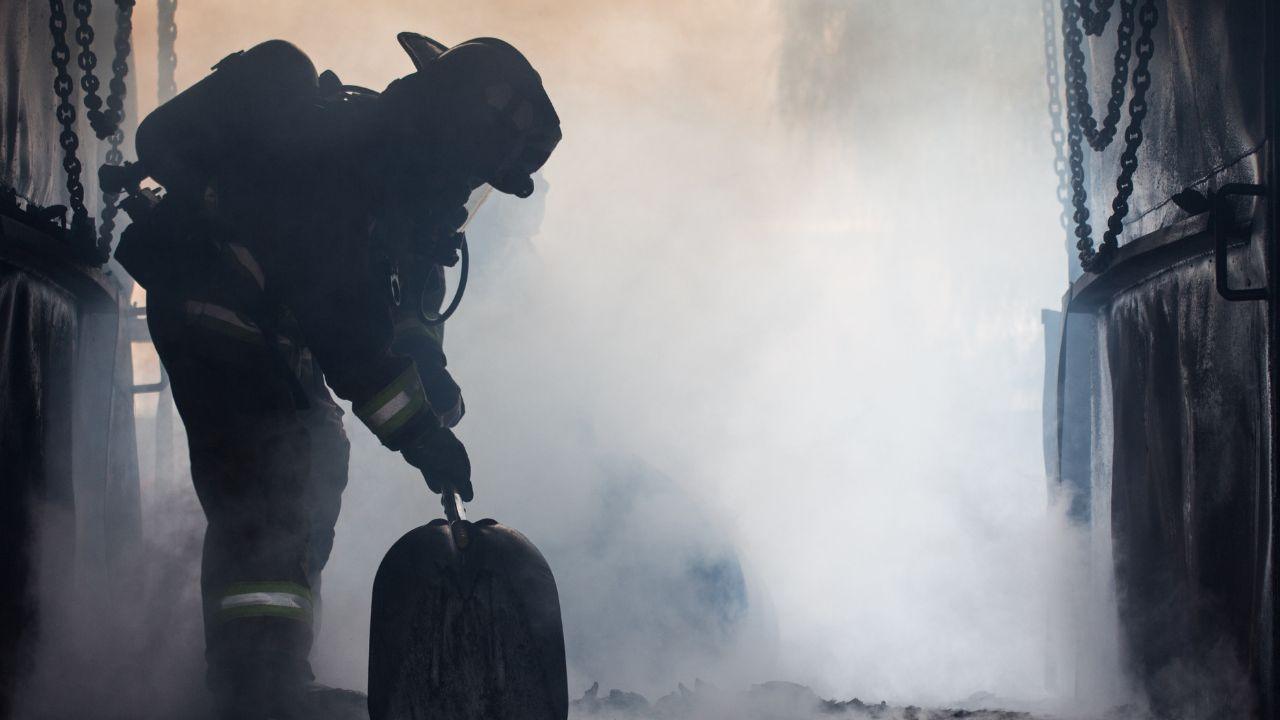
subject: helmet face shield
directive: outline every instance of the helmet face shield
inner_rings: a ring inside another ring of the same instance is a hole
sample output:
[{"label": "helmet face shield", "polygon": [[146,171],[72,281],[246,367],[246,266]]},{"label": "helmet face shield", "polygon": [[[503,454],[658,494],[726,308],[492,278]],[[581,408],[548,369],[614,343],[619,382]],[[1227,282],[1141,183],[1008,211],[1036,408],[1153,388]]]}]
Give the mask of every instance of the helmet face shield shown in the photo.
[{"label": "helmet face shield", "polygon": [[494,188],[488,184],[482,184],[481,186],[472,191],[464,207],[466,211],[466,218],[459,228],[459,232],[464,232],[478,213],[490,196]]}]

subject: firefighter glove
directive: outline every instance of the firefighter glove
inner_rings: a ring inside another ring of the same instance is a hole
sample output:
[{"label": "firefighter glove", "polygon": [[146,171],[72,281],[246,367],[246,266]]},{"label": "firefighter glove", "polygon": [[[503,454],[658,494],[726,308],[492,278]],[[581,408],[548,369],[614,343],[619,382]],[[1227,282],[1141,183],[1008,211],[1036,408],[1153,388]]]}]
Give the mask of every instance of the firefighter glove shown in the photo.
[{"label": "firefighter glove", "polygon": [[427,434],[424,438],[401,450],[406,460],[421,471],[432,492],[441,493],[447,488],[454,489],[465,503],[473,499],[470,462],[465,447],[449,428],[438,428]]}]

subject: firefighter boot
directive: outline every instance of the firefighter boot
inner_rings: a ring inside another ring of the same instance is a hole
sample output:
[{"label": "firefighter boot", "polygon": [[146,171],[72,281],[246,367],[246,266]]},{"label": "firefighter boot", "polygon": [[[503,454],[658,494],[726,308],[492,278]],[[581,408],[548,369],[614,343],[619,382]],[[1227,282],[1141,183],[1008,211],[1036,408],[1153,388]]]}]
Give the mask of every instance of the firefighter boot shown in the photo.
[{"label": "firefighter boot", "polygon": [[306,720],[305,703],[306,689],[313,679],[306,655],[298,652],[300,643],[297,638],[281,637],[294,629],[280,623],[277,618],[246,618],[232,622],[243,626],[240,632],[223,633],[216,648],[210,648],[209,667],[209,683],[215,699],[219,720]]}]

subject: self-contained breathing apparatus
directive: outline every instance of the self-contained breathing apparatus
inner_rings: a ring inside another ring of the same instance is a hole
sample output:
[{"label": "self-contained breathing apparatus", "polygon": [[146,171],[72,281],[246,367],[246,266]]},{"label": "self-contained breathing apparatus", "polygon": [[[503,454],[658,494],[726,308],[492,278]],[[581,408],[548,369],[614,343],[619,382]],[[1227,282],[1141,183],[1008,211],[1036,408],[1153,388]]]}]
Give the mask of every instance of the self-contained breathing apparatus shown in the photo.
[{"label": "self-contained breathing apparatus", "polygon": [[[325,112],[355,118],[373,115],[378,135],[394,139],[394,159],[409,177],[423,168],[446,168],[452,183],[423,187],[433,201],[413,196],[400,207],[422,209],[402,234],[371,249],[386,256],[388,298],[393,304],[412,302],[424,324],[439,325],[456,311],[465,290],[469,261],[464,230],[491,188],[526,198],[532,191],[531,174],[543,164],[560,139],[559,121],[541,89],[541,78],[518,51],[500,40],[481,38],[449,48],[420,34],[402,32],[397,38],[414,63],[417,72],[393,82],[383,93],[343,84],[331,70],[319,75],[305,54],[285,41],[270,41],[231,55],[215,65],[211,74],[152,112],[138,127],[136,143],[139,162],[101,168],[100,177],[104,190],[126,194],[120,205],[134,221],[121,238],[116,257],[144,288],[166,272],[163,258],[173,252],[154,219],[196,208],[217,178],[268,176],[279,165],[326,149],[297,120]],[[441,313],[425,305],[429,283],[402,278],[402,269],[413,266],[415,258],[450,267],[461,262],[455,296]],[[160,184],[165,192],[141,187],[148,176]],[[404,187],[399,192],[414,193],[420,188]]]}]

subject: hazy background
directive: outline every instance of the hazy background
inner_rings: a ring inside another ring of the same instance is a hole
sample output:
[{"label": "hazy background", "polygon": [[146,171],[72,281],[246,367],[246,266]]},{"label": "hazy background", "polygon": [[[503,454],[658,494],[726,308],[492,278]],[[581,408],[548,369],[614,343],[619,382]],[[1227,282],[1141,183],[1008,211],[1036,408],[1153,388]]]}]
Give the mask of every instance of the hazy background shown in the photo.
[{"label": "hazy background", "polygon": [[[700,677],[733,687],[775,678],[804,682],[826,696],[946,703],[981,691],[1023,700],[1052,696],[1048,636],[1062,553],[1048,509],[1041,448],[1042,307],[1058,308],[1066,273],[1046,116],[1040,3],[1023,0],[825,0],[369,2],[182,2],[178,9],[178,88],[198,80],[222,56],[269,38],[287,38],[350,83],[380,88],[412,67],[393,39],[397,30],[416,30],[451,44],[482,34],[502,37],[522,49],[541,72],[562,119],[565,139],[545,169],[539,196],[521,206],[506,199],[486,208],[469,235],[478,260],[467,298],[449,328],[445,347],[469,408],[459,433],[471,450],[477,490],[472,516],[492,516],[522,530],[543,549],[560,581],[573,697],[593,682],[655,694]],[[348,426],[355,448],[337,543],[325,580],[325,620],[315,655],[321,681],[364,687],[369,587],[380,556],[401,533],[439,514],[419,477],[358,426]],[[144,111],[154,105],[154,4],[140,3],[135,19],[137,72]],[[148,527],[154,541],[191,534],[191,515],[152,515]],[[150,478],[153,496],[175,481]]]}]

